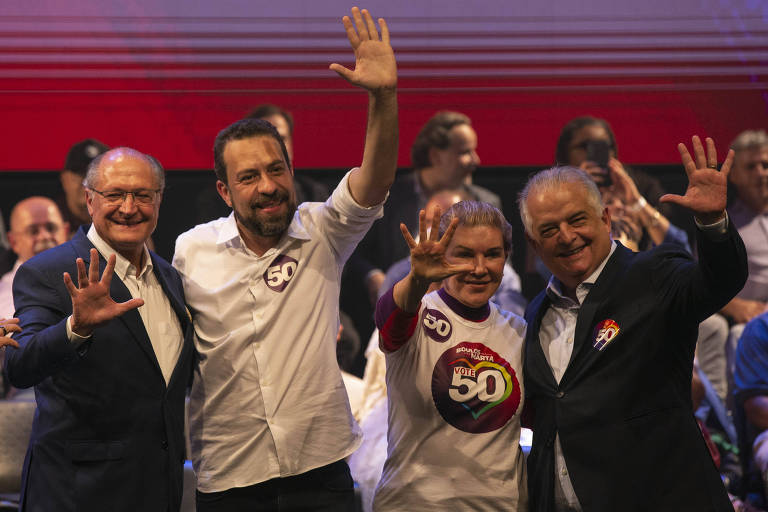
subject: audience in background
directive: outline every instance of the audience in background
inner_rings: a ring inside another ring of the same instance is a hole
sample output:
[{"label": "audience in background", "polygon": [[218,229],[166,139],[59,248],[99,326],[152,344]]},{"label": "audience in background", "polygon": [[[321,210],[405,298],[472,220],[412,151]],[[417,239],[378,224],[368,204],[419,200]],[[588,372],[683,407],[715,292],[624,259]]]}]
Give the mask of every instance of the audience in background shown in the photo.
[{"label": "audience in background", "polygon": [[[28,260],[33,256],[45,250],[64,243],[69,238],[68,224],[64,222],[57,206],[51,199],[39,196],[34,196],[18,202],[11,213],[10,229],[8,236],[11,248],[17,257],[16,262],[12,269],[0,277],[0,318],[11,318],[15,311],[12,292],[12,286],[15,275],[20,265]],[[10,391],[4,377],[0,383],[0,397],[4,396]],[[2,367],[2,354],[0,354],[0,370]]]},{"label": "audience in background", "polygon": [[60,173],[60,181],[63,191],[63,195],[57,198],[56,202],[65,220],[68,224],[73,235],[80,226],[92,222],[86,203],[86,197],[83,182],[88,168],[93,159],[110,149],[110,147],[95,139],[90,138],[76,143],[71,147],[67,154],[64,166]]},{"label": "audience in background", "polygon": [[739,134],[730,145],[736,154],[733,169],[730,176],[730,182],[735,190],[735,197],[728,209],[730,217],[745,243],[749,266],[749,276],[746,284],[739,294],[722,309],[722,313],[732,320],[735,325],[732,329],[731,338],[733,344],[737,341],[745,323],[766,311],[768,300],[768,223],[768,134],[763,130],[748,130]]}]

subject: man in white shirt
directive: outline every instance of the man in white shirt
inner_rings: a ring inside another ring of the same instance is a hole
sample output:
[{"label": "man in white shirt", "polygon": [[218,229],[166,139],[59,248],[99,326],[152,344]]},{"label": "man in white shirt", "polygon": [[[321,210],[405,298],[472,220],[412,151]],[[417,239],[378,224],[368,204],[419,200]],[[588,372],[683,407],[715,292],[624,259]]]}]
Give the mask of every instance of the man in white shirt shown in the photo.
[{"label": "man in white shirt", "polygon": [[610,216],[593,181],[583,171],[570,167],[548,169],[531,178],[520,196],[520,211],[528,239],[553,276],[546,290],[533,300],[526,313],[525,395],[535,413],[533,446],[528,461],[530,509],[537,512],[589,511],[727,511],[733,509],[692,413],[691,374],[699,322],[718,310],[736,294],[746,280],[746,256],[743,243],[725,212],[727,176],[734,156],[732,151],[718,173],[714,142],[708,138],[706,153],[698,137],[693,138],[695,161],[682,143],[678,146],[689,182],[685,196],[665,195],[660,200],[678,203],[693,211],[698,227],[698,263],[685,251],[668,244],[636,254],[610,239]]},{"label": "man in white shirt", "polygon": [[178,511],[181,503],[184,454],[184,400],[191,369],[193,351],[191,318],[185,308],[181,279],[171,266],[146,248],[146,243],[156,226],[164,181],[164,171],[155,159],[129,148],[117,148],[95,158],[85,178],[86,202],[93,224],[81,227],[72,240],[32,257],[17,270],[13,285],[14,301],[22,330],[14,335],[20,348],[6,350],[6,366],[11,385],[21,388],[35,386],[37,410],[23,473],[21,511]]},{"label": "man in white shirt", "polygon": [[381,215],[382,205],[395,175],[397,151],[396,65],[386,25],[380,18],[381,37],[368,11],[352,8],[352,18],[342,20],[357,60],[354,72],[333,63],[330,68],[369,93],[368,124],[362,165],[348,172],[327,202],[296,205],[291,163],[283,141],[270,123],[254,119],[240,120],[220,132],[213,147],[218,194],[234,209],[230,216],[198,226],[178,238],[173,262],[183,277],[188,304],[193,313],[199,358],[191,394],[190,413],[192,456],[198,480],[198,511],[311,510],[354,510],[352,481],[344,459],[360,445],[361,432],[352,416],[335,354],[340,276],[344,263],[373,221]]}]

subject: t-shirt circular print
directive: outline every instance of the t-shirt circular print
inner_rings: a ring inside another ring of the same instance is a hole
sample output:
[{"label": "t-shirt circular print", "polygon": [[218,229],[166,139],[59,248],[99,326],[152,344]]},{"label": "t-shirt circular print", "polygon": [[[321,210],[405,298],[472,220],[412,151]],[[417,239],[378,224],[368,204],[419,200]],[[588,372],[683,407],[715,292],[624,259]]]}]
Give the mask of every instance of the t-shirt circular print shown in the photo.
[{"label": "t-shirt circular print", "polygon": [[484,433],[496,430],[505,425],[517,412],[521,402],[521,390],[516,373],[507,361],[482,343],[463,342],[446,350],[436,362],[432,377],[432,397],[438,411],[444,420],[456,428],[469,433]]}]

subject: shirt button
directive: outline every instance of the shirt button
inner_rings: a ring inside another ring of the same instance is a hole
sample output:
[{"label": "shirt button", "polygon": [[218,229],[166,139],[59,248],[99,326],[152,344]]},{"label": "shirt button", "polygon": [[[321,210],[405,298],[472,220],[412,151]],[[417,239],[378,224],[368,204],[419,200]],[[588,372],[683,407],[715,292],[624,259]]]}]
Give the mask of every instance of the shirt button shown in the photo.
[{"label": "shirt button", "polygon": [[563,391],[558,391],[555,396],[557,397],[555,398],[562,398],[566,395],[565,394]]},{"label": "shirt button", "polygon": [[568,473],[566,468],[562,468],[561,471],[561,475],[563,476],[567,476]]},{"label": "shirt button", "polygon": [[573,338],[569,338],[566,340],[568,344],[572,344],[573,342]]}]

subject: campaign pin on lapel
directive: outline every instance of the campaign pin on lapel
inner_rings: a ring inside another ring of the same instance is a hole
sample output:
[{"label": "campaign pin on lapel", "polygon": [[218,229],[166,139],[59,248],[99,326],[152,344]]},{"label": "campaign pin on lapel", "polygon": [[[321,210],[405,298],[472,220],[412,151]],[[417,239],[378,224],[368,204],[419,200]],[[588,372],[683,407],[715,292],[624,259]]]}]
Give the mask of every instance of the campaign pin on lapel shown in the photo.
[{"label": "campaign pin on lapel", "polygon": [[594,339],[593,347],[599,351],[601,351],[619,334],[620,328],[618,324],[613,319],[607,319],[599,322],[594,331],[595,341]]}]

